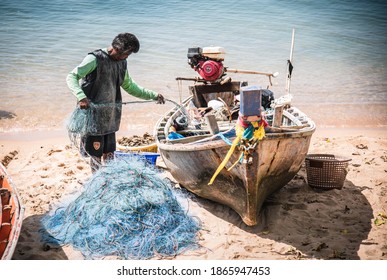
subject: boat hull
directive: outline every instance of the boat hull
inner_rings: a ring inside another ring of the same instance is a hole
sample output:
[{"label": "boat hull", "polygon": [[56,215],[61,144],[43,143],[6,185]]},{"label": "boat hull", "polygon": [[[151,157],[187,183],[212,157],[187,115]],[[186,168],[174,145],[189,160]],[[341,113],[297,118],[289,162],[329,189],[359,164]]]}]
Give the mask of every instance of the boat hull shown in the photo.
[{"label": "boat hull", "polygon": [[235,210],[241,217],[244,223],[250,226],[257,225],[257,218],[263,203],[267,197],[287,184],[300,169],[308,150],[313,130],[305,132],[279,133],[268,134],[258,145],[252,154],[252,161],[248,163],[239,163],[229,171],[227,170],[238,158],[240,153],[235,151],[223,170],[219,174],[212,185],[207,184],[225,157],[230,148],[225,142],[221,140],[195,145],[172,145],[158,143],[159,151],[166,165],[175,179],[185,188],[201,197],[226,205]]},{"label": "boat hull", "polygon": [[0,191],[1,195],[0,210],[0,260],[11,260],[20,234],[24,212],[24,208],[21,203],[18,193],[15,186],[12,181],[5,167],[0,163]]}]

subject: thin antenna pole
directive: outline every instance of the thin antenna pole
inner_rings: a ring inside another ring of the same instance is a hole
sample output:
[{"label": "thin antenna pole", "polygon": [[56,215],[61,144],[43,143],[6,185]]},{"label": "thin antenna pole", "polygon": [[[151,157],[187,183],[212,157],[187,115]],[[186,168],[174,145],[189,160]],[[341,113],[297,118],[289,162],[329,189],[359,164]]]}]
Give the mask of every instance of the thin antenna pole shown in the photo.
[{"label": "thin antenna pole", "polygon": [[290,94],[290,88],[291,78],[293,67],[292,63],[293,59],[294,42],[295,38],[295,30],[293,27],[292,34],[292,38],[290,54],[288,62],[287,72],[286,89],[286,93],[289,94]]}]

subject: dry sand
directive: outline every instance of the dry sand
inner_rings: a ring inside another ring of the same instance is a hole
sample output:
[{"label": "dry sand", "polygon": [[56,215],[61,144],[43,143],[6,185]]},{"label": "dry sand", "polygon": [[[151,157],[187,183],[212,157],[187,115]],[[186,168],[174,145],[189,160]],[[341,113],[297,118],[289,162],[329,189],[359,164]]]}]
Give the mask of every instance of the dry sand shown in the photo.
[{"label": "dry sand", "polygon": [[[203,227],[200,233],[200,249],[186,252],[173,258],[181,260],[191,259],[200,260],[230,260],[239,259],[262,260],[315,259],[387,260],[387,220],[379,214],[387,214],[387,129],[332,129],[318,130],[313,136],[309,153],[330,153],[352,158],[343,189],[325,191],[313,189],[306,183],[306,174],[304,165],[291,182],[268,199],[263,209],[260,226],[250,227],[244,225],[234,211],[224,206],[196,197],[189,200],[190,214],[200,217]],[[13,258],[19,260],[37,259],[42,260],[73,259],[84,259],[81,253],[70,246],[54,247],[41,242],[41,229],[40,220],[47,211],[70,194],[77,194],[81,189],[83,184],[91,175],[90,169],[87,163],[70,144],[70,142],[63,132],[45,135],[41,133],[22,133],[2,135],[0,139],[0,160],[7,160],[7,168],[20,194],[26,210],[21,233]],[[159,157],[157,164],[162,168],[163,164]],[[166,170],[165,176],[170,176]]]}]

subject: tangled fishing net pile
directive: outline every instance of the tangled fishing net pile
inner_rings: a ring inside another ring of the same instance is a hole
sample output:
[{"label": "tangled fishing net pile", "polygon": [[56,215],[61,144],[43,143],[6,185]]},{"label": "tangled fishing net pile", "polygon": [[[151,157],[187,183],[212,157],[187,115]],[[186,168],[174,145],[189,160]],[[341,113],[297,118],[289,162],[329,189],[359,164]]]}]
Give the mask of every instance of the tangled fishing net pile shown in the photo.
[{"label": "tangled fishing net pile", "polygon": [[106,256],[116,256],[126,259],[146,259],[154,257],[174,256],[185,250],[197,248],[197,233],[199,229],[199,222],[187,214],[178,201],[169,183],[161,179],[156,169],[136,157],[125,158],[113,160],[96,172],[92,178],[86,183],[84,192],[66,207],[57,209],[53,215],[46,216],[42,221],[44,227],[49,236],[46,236],[46,241],[53,242],[61,245],[70,244],[81,252],[88,259],[100,258]]}]

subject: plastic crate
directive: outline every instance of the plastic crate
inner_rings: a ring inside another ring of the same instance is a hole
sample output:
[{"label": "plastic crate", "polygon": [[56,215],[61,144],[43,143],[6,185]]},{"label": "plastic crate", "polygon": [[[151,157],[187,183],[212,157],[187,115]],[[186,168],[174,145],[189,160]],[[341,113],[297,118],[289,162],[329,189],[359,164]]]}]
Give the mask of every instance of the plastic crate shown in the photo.
[{"label": "plastic crate", "polygon": [[160,154],[151,152],[144,152],[138,153],[130,152],[128,153],[120,151],[115,151],[114,154],[115,158],[125,158],[129,159],[131,157],[136,157],[142,159],[144,159],[149,163],[153,165],[155,165],[157,160],[157,157],[161,155]]},{"label": "plastic crate", "polygon": [[343,187],[346,176],[348,172],[348,164],[351,159],[343,157],[336,156],[331,154],[308,154],[305,159],[305,164],[306,168],[308,185],[315,188],[326,189],[340,189]]}]

